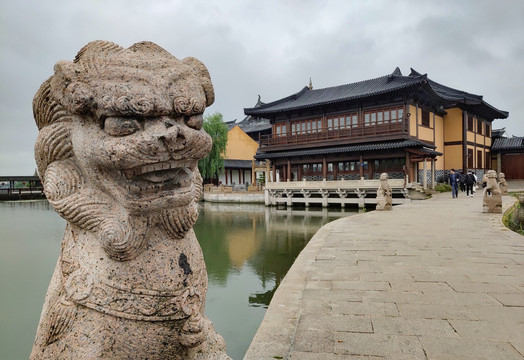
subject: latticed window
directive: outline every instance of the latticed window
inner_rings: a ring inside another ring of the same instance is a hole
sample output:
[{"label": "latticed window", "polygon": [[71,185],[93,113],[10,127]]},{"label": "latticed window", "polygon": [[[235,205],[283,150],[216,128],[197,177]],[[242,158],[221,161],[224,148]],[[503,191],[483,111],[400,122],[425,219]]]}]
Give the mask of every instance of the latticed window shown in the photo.
[{"label": "latticed window", "polygon": [[429,111],[423,110],[422,111],[422,120],[421,125],[426,127],[430,127],[430,115]]},{"label": "latticed window", "polygon": [[468,115],[467,124],[467,130],[470,131],[474,131],[474,121],[473,117],[469,116]]},{"label": "latticed window", "polygon": [[477,150],[477,168],[482,168],[483,160],[482,162],[482,157],[483,151],[481,150]]}]

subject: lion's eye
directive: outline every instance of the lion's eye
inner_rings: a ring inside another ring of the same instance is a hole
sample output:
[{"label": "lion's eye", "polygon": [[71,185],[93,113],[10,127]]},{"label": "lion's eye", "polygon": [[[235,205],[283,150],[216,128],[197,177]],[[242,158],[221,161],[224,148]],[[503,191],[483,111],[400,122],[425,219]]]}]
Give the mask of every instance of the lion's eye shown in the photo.
[{"label": "lion's eye", "polygon": [[126,136],[134,133],[140,129],[140,123],[135,119],[130,118],[114,117],[107,117],[104,122],[104,131],[108,134],[112,136]]},{"label": "lion's eye", "polygon": [[195,115],[187,117],[186,120],[186,124],[190,127],[194,129],[199,130],[202,128],[203,120],[202,114],[198,114],[200,115]]}]

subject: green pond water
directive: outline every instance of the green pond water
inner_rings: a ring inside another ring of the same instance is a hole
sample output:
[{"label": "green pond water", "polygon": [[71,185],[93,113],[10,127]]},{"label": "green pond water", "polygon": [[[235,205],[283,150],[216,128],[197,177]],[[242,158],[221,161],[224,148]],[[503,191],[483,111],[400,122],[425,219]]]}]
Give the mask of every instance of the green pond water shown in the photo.
[{"label": "green pond water", "polygon": [[[260,205],[213,204],[202,203],[195,231],[204,253],[209,279],[206,306],[206,314],[213,322],[217,331],[225,338],[228,354],[235,360],[241,360],[260,324],[274,292],[300,252],[318,229],[331,220],[356,213],[347,209],[343,212],[324,209],[296,210],[278,210]],[[61,240],[66,222],[56,214],[46,201],[29,201],[25,202],[0,202],[0,359],[10,360],[27,359],[30,353],[46,291],[59,253]]]}]

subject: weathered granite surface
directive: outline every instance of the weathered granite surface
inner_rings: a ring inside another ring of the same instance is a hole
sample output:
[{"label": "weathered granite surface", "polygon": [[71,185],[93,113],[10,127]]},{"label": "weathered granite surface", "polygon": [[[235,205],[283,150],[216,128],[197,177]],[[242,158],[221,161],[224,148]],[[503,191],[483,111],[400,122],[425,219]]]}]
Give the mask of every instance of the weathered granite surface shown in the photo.
[{"label": "weathered granite surface", "polygon": [[501,195],[507,195],[508,193],[508,185],[505,178],[505,174],[502,172],[500,172],[499,175],[499,187],[501,191]]},{"label": "weathered granite surface", "polygon": [[61,61],[55,65],[53,76],[43,83],[34,98],[33,109],[39,132],[35,147],[35,155],[46,196],[53,207],[68,222],[62,242],[61,251],[46,297],[30,359],[228,359],[223,341],[204,314],[207,274],[201,249],[191,228],[198,217],[197,203],[202,191],[202,181],[196,163],[210,151],[211,139],[202,128],[202,112],[215,101],[213,88],[207,68],[195,58],[178,59],[153,43],[143,41],[125,49],[111,42],[95,41],[82,48],[73,62]]},{"label": "weathered granite surface", "polygon": [[377,203],[376,210],[385,211],[392,210],[392,190],[388,182],[388,174],[383,172],[380,176],[380,184],[377,190]]},{"label": "weathered granite surface", "polygon": [[490,170],[486,172],[487,180],[487,185],[484,189],[483,196],[483,212],[494,213],[502,213],[502,202],[501,191],[497,183],[497,174],[495,170]]}]

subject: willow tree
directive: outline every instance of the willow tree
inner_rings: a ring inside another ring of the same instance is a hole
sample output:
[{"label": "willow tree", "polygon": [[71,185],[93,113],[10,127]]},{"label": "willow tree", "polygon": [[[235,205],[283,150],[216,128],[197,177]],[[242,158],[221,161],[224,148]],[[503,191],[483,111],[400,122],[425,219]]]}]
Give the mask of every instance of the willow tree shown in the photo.
[{"label": "willow tree", "polygon": [[220,171],[224,170],[224,160],[227,142],[228,126],[223,121],[223,116],[218,112],[204,117],[203,126],[204,130],[211,136],[213,142],[211,150],[208,156],[199,161],[198,166],[203,178],[208,179],[217,178]]}]

